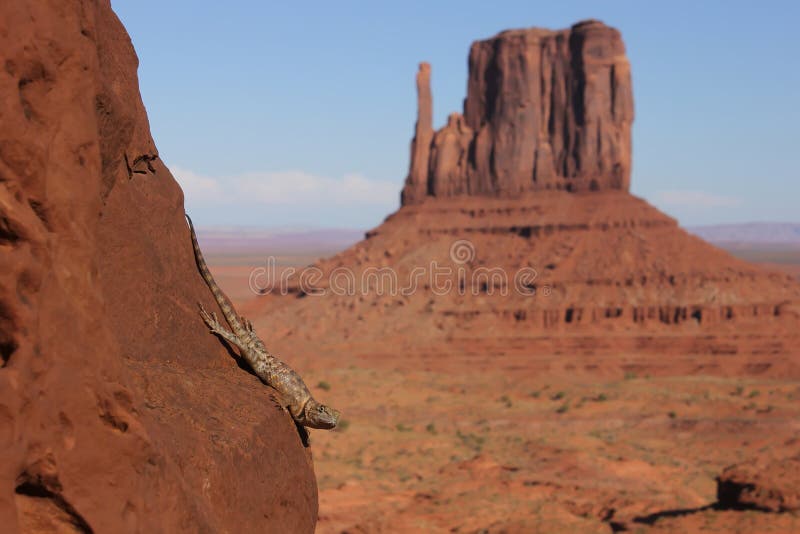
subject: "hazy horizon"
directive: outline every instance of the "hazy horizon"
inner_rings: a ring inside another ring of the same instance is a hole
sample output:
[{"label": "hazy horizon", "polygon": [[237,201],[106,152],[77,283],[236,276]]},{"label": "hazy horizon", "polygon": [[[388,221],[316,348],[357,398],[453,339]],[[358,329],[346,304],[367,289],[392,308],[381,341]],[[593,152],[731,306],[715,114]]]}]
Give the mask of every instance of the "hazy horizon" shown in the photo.
[{"label": "hazy horizon", "polygon": [[129,32],[140,59],[139,77],[142,94],[159,152],[185,190],[187,207],[201,226],[235,226],[327,228],[372,228],[398,207],[416,115],[415,75],[418,61],[431,61],[435,127],[441,127],[450,111],[460,111],[466,88],[466,59],[470,43],[512,27],[542,26],[558,30],[586,18],[598,18],[621,31],[632,67],[636,118],[633,127],[632,191],[679,220],[683,226],[795,219],[800,159],[793,145],[793,128],[800,120],[795,93],[800,74],[792,67],[800,50],[792,27],[800,6],[789,2],[773,2],[768,8],[743,2],[673,3],[666,5],[577,2],[567,4],[508,2],[488,4],[476,2],[389,5],[364,3],[304,7],[243,2],[229,5],[180,1],[163,4],[147,0],[135,3],[112,2]]},{"label": "hazy horizon", "polygon": [[[198,230],[226,231],[235,230],[249,230],[260,232],[282,234],[312,232],[316,233],[331,232],[359,232],[369,230],[371,227],[345,226],[327,226],[297,225],[279,225],[237,224],[224,223],[220,224],[205,224],[196,226]],[[683,228],[688,230],[699,229],[721,229],[725,228],[791,226],[800,228],[800,221],[775,221],[747,221],[727,223],[715,223],[692,225],[679,224]],[[381,221],[374,226],[380,225]]]}]

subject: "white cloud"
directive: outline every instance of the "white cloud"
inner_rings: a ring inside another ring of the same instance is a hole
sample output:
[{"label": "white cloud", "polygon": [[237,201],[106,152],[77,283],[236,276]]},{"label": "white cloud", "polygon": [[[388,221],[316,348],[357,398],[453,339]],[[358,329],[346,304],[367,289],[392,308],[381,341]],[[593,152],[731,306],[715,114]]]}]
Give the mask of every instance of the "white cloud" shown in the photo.
[{"label": "white cloud", "polygon": [[727,196],[714,194],[698,190],[663,190],[655,192],[655,198],[656,202],[667,206],[689,208],[714,208],[733,207],[740,206],[743,202],[741,198]]},{"label": "white cloud", "polygon": [[[267,172],[253,172],[224,176],[203,175],[179,166],[171,166],[170,170],[183,189],[187,208],[201,215],[197,219],[226,224],[248,224],[252,223],[270,225],[295,224],[321,226],[371,227],[398,207],[400,185],[394,182],[371,180],[355,172],[336,178],[316,175],[298,170]],[[206,218],[202,214],[212,214]]]},{"label": "white cloud", "polygon": [[177,167],[173,167],[171,171],[181,186],[186,196],[200,201],[214,199],[219,197],[221,193],[221,188],[219,182],[212,178],[199,175],[191,171]]},{"label": "white cloud", "polygon": [[328,205],[352,206],[363,205],[392,207],[396,205],[399,192],[397,183],[385,181],[370,180],[359,174],[348,174],[340,178],[333,178],[315,175],[297,170],[270,172],[252,172],[236,175],[215,177],[201,175],[178,166],[172,166],[171,171],[181,186],[188,202],[197,203],[281,205],[291,206]]}]

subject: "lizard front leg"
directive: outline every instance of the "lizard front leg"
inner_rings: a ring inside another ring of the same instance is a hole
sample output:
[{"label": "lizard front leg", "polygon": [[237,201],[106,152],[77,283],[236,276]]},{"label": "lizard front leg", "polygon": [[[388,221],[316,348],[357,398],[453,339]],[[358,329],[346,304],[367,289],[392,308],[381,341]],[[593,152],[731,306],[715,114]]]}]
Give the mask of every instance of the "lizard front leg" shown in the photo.
[{"label": "lizard front leg", "polygon": [[200,315],[209,328],[211,332],[218,335],[224,339],[242,349],[244,350],[243,343],[238,336],[221,325],[215,313],[208,313],[200,303],[199,305],[200,311]]}]

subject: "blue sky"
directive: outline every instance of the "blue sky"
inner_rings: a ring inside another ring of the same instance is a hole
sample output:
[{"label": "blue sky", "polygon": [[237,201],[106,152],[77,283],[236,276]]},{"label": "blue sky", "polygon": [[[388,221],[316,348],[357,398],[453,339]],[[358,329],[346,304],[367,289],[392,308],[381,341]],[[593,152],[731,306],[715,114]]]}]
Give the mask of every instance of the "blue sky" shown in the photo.
[{"label": "blue sky", "polygon": [[800,2],[686,1],[661,2],[617,1],[304,2],[113,0],[112,5],[130,33],[138,54],[141,91],[160,154],[184,188],[187,207],[199,224],[277,227],[373,227],[398,206],[399,192],[406,174],[416,111],[414,78],[419,60],[431,61],[435,127],[442,126],[448,113],[461,110],[466,88],[467,51],[471,42],[513,27],[564,28],[581,19],[597,18],[621,30],[632,66],[635,106],[632,191],[678,218],[683,225],[754,221],[797,221],[800,192],[800,101],[800,43],[795,26],[800,18]]}]

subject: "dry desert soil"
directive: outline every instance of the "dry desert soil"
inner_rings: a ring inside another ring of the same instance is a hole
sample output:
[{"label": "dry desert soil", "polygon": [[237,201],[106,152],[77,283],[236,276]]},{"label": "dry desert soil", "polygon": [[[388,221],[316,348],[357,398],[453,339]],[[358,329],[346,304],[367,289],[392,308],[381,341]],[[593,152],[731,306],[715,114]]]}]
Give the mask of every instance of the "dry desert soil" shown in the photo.
[{"label": "dry desert soil", "polygon": [[[253,317],[265,342],[301,372],[318,397],[343,411],[343,425],[334,432],[315,431],[310,438],[321,497],[317,532],[653,532],[800,532],[800,515],[752,510],[725,510],[717,507],[716,478],[726,466],[756,458],[763,463],[793,456],[800,441],[800,385],[796,377],[776,369],[748,368],[733,354],[675,357],[673,366],[656,357],[633,353],[604,356],[538,353],[522,345],[499,350],[491,344],[443,344],[407,353],[399,340],[320,349],[310,332],[302,342],[270,344],[270,328]],[[241,310],[260,309],[248,285],[248,276],[261,260],[256,251],[208,255],[216,277]],[[740,247],[733,253],[800,274],[800,256],[790,251],[769,254]],[[278,259],[278,265],[311,264],[315,251]]]}]

